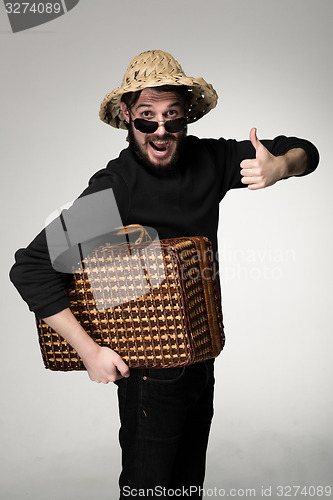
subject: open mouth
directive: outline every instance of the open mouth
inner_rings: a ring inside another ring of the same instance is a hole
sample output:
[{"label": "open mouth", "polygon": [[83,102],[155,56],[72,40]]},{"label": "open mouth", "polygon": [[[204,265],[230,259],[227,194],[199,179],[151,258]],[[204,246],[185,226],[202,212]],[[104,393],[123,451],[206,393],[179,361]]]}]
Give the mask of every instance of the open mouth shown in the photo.
[{"label": "open mouth", "polygon": [[158,141],[150,141],[149,144],[155,156],[162,157],[167,156],[169,152],[170,146],[170,142],[168,141],[160,141],[156,140]]},{"label": "open mouth", "polygon": [[164,152],[168,149],[169,145],[169,143],[165,141],[156,141],[154,142],[150,142],[151,147],[155,150],[159,152]]}]

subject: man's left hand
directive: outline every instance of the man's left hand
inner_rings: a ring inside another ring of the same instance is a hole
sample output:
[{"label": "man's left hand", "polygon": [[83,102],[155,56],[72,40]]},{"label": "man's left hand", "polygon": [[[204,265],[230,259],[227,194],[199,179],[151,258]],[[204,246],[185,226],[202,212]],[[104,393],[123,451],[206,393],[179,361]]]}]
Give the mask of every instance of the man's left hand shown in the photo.
[{"label": "man's left hand", "polygon": [[285,176],[286,165],[283,156],[273,156],[262,143],[258,140],[256,133],[257,132],[256,128],[252,128],[250,132],[250,140],[256,151],[256,157],[253,159],[246,159],[242,161],[240,165],[241,167],[242,183],[247,184],[249,189],[254,190],[264,188],[272,185]]}]

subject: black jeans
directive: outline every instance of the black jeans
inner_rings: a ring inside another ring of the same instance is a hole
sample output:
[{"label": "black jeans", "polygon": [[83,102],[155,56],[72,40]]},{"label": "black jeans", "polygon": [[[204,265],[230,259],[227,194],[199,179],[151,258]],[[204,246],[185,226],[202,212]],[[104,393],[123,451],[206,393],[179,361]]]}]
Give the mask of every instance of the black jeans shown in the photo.
[{"label": "black jeans", "polygon": [[144,498],[169,498],[168,491],[171,498],[184,498],[201,499],[205,472],[206,452],[213,411],[214,375],[214,360],[212,359],[185,367],[161,369],[130,369],[130,378],[123,378],[116,382],[118,389],[119,410],[121,425],[119,433],[119,439],[122,451],[122,471],[119,479],[120,499],[141,497],[139,490],[145,490]]}]

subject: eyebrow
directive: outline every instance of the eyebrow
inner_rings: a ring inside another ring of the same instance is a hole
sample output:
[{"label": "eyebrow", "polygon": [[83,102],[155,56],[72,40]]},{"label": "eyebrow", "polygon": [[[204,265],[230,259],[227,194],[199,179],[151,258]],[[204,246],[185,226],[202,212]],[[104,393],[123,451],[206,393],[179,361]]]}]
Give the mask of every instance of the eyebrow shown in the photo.
[{"label": "eyebrow", "polygon": [[[180,101],[177,101],[173,103],[168,105],[167,107],[169,108],[173,107],[180,106],[182,105]],[[138,109],[142,107],[149,107],[149,108],[153,106],[152,104],[146,104],[142,103],[144,104],[139,104],[136,109]]]}]

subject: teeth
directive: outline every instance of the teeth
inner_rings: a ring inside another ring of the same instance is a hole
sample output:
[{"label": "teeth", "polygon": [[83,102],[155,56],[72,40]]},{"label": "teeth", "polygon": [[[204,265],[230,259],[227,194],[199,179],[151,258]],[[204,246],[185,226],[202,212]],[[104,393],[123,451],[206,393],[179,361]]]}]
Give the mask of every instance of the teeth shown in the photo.
[{"label": "teeth", "polygon": [[166,141],[152,141],[156,144],[168,144],[168,142]]}]

